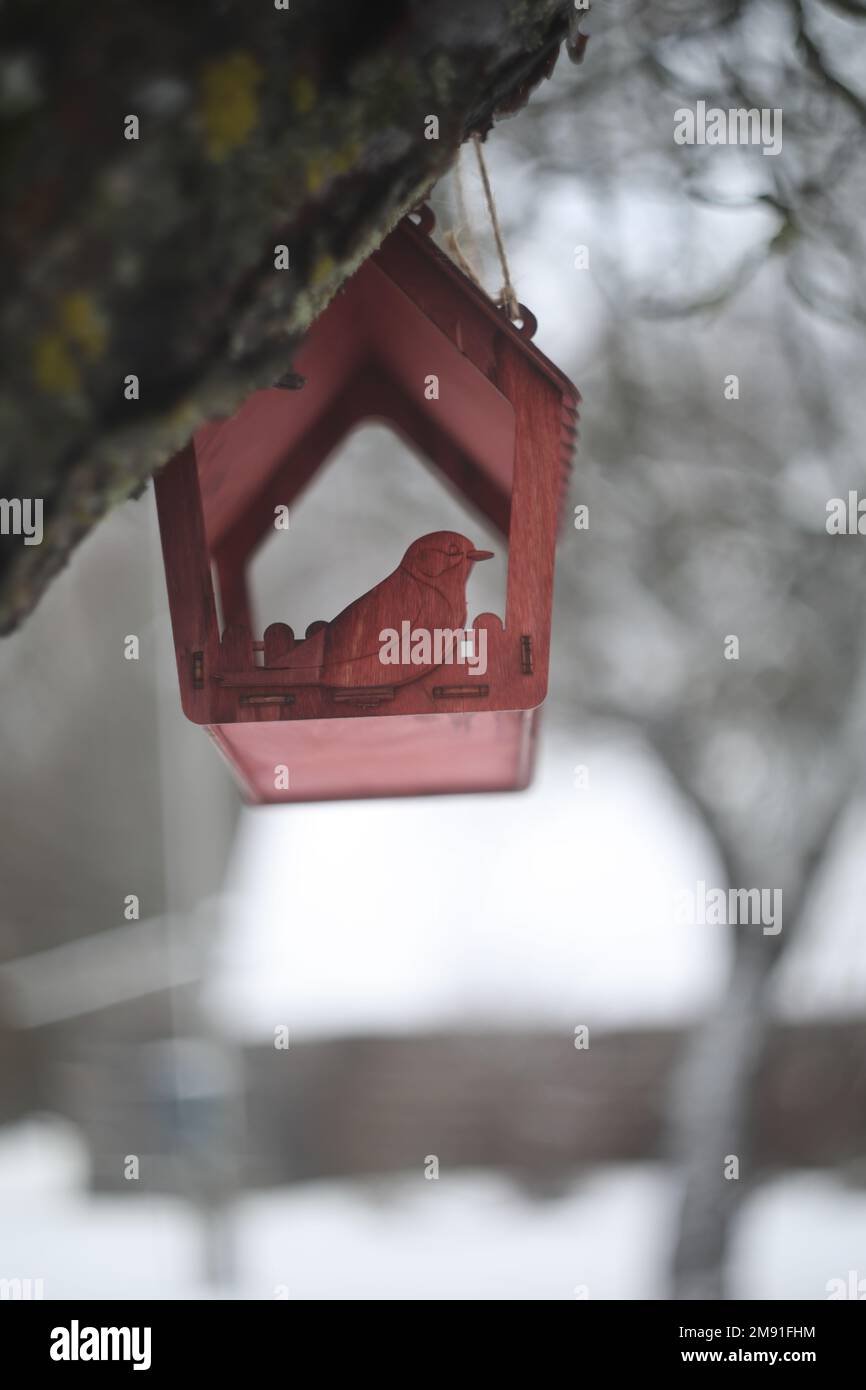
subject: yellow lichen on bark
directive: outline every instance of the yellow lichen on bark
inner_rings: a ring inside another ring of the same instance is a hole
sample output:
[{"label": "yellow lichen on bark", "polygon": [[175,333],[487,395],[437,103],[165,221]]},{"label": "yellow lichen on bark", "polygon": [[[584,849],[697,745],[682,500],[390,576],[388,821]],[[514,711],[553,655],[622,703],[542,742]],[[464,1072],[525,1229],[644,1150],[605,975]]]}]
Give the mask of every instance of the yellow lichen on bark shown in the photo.
[{"label": "yellow lichen on bark", "polygon": [[208,63],[202,71],[199,109],[205,136],[207,151],[212,160],[221,161],[234,150],[245,144],[258,124],[260,111],[258,91],[264,76],[262,69],[250,53],[241,51]]}]

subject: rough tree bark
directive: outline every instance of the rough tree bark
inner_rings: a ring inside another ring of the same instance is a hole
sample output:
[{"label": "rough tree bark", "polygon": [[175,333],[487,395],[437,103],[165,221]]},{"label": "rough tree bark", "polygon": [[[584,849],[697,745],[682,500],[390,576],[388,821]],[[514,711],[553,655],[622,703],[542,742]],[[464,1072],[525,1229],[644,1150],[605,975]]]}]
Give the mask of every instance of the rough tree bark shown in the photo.
[{"label": "rough tree bark", "polygon": [[[488,130],[495,115],[518,108],[553,64],[576,13],[569,0],[380,0],[364,7],[353,0],[187,0],[120,6],[113,0],[66,0],[61,6],[11,0],[3,7],[3,56],[0,66],[0,165],[8,214],[2,227],[0,347],[7,368],[0,396],[0,497],[44,499],[43,544],[24,547],[20,536],[3,537],[0,555],[0,632],[8,632],[26,615],[77,543],[111,505],[130,496],[210,415],[231,413],[251,390],[276,383],[290,370],[292,344],[348,276],[443,173],[465,137]],[[276,270],[274,247],[288,247],[289,270]],[[126,378],[139,377],[139,399],[126,399]],[[426,138],[428,116],[438,118],[438,138]]]}]

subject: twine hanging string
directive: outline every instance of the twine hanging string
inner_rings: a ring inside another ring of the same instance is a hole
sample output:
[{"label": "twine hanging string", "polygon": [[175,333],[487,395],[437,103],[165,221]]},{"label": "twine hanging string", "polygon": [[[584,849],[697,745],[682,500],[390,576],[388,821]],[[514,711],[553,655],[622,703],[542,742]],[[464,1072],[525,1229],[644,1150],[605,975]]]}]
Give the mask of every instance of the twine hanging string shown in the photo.
[{"label": "twine hanging string", "polygon": [[[503,279],[502,287],[496,298],[496,303],[507,312],[512,322],[521,320],[521,313],[516,291],[513,285],[493,191],[483,154],[481,138],[476,134],[472,137],[488,212],[490,219]],[[461,155],[459,151],[455,174],[455,185],[460,223],[467,228],[467,237],[471,244],[472,260],[465,254],[459,243],[457,232],[453,229],[446,234],[446,241],[450,251],[460,267],[479,288],[484,288],[472,262],[477,259],[465,199],[462,176]]]},{"label": "twine hanging string", "polygon": [[512,281],[494,197],[482,149],[480,135],[474,134],[473,141],[477,160],[502,272],[503,282],[497,301],[506,311],[512,321],[518,321],[521,316],[516,293]]}]

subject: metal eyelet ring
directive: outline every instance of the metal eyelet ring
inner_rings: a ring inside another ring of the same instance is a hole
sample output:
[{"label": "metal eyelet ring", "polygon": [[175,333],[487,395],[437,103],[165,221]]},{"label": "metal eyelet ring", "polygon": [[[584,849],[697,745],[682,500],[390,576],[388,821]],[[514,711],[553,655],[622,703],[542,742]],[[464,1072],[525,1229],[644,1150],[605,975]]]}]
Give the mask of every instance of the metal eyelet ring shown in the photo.
[{"label": "metal eyelet ring", "polygon": [[513,325],[518,332],[523,336],[531,340],[534,336],[537,329],[537,320],[533,313],[522,303],[517,305],[520,311],[520,320],[519,325],[516,321]]}]

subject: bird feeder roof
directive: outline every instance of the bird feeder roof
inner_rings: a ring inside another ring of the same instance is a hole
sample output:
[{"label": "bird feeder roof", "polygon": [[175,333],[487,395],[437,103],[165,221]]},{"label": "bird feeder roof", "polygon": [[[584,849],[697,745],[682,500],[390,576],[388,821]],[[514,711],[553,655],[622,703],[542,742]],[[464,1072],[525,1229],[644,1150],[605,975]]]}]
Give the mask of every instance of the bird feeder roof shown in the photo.
[{"label": "bird feeder roof", "polygon": [[[577,390],[531,340],[536,322],[527,309],[519,328],[431,241],[433,214],[425,206],[416,222],[406,218],[341,290],[306,335],[293,361],[304,386],[295,390],[276,387],[255,393],[231,419],[206,425],[195,436],[206,536],[212,553],[227,543],[246,554],[259,542],[270,496],[288,505],[295,500],[348,431],[365,420],[379,420],[395,429],[503,534],[508,535],[514,459],[514,406],[499,386],[503,336],[561,398],[560,440],[546,465],[556,470],[561,502],[569,472],[576,431]],[[423,385],[433,375],[440,380],[440,397],[428,400]]]}]

